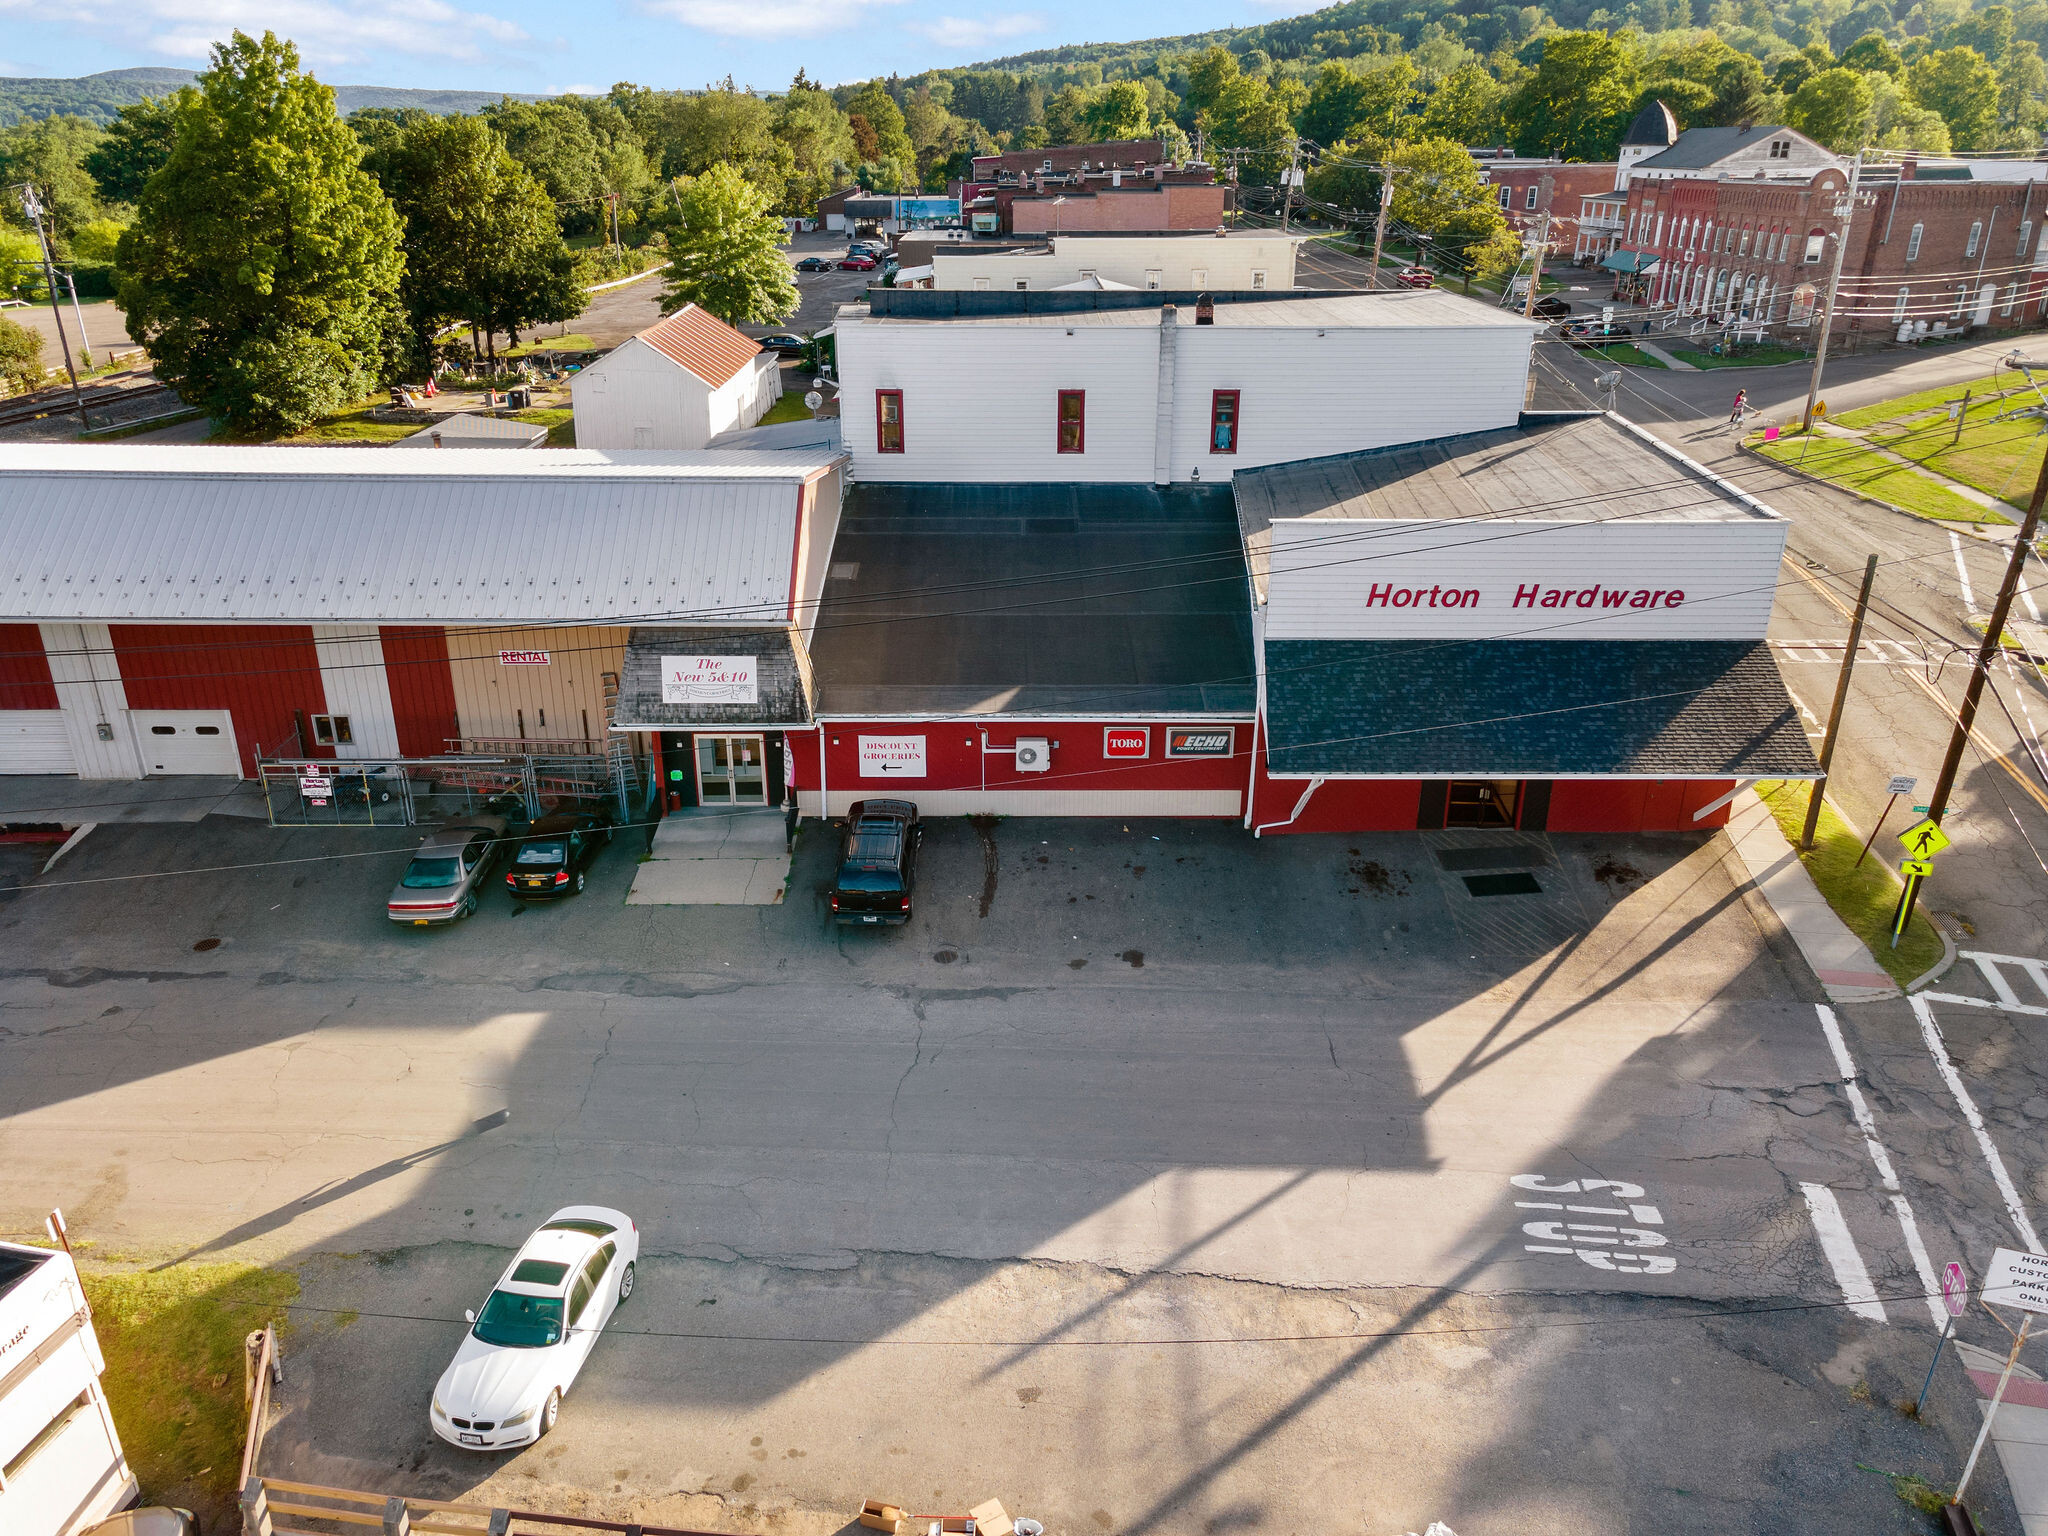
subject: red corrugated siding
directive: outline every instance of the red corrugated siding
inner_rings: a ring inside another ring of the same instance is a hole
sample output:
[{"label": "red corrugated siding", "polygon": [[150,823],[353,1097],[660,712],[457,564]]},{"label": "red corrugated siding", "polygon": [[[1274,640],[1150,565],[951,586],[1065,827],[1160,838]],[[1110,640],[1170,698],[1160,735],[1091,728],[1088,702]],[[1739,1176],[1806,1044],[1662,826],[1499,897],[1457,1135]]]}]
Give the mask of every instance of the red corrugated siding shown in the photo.
[{"label": "red corrugated siding", "polygon": [[31,624],[0,624],[0,710],[48,710],[60,707],[43,647],[38,626]]},{"label": "red corrugated siding", "polygon": [[400,752],[408,756],[434,756],[446,750],[448,740],[461,734],[445,633],[441,627],[383,627],[380,633]]},{"label": "red corrugated siding", "polygon": [[[258,747],[274,751],[293,743],[298,711],[317,713],[325,711],[325,696],[311,627],[274,625],[222,626],[115,625],[109,628],[130,709],[227,709],[232,713],[244,772],[253,774]],[[291,750],[306,754],[303,742]]]},{"label": "red corrugated siding", "polygon": [[1734,781],[1650,780],[1559,780],[1554,783],[1547,829],[1552,832],[1711,831],[1726,824],[1731,807],[1724,807],[1695,822],[1692,812],[1729,791]]}]

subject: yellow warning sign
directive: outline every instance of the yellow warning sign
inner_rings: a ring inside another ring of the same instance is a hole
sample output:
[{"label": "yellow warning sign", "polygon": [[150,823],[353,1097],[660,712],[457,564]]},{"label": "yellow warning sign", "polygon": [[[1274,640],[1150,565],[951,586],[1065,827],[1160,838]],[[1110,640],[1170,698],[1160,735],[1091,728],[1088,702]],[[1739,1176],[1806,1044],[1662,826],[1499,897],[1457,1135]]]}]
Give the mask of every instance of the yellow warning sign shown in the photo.
[{"label": "yellow warning sign", "polygon": [[1934,867],[1932,860],[1915,860],[1909,859],[1902,862],[1901,873],[1907,876],[1916,876],[1924,878],[1931,876]]},{"label": "yellow warning sign", "polygon": [[1931,819],[1925,819],[1898,836],[1899,840],[1912,858],[1922,860],[1931,858],[1950,846],[1952,840],[1942,830],[1939,824]]}]

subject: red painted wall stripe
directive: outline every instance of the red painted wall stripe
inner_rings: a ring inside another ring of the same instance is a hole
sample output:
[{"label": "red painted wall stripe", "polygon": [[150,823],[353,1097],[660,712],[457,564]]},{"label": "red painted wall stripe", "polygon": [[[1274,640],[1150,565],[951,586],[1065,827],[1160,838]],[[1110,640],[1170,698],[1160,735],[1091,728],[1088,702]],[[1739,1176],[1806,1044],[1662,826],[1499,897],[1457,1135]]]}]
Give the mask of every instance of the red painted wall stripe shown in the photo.
[{"label": "red painted wall stripe", "polygon": [[307,752],[304,742],[294,746],[298,712],[321,713],[327,707],[311,626],[275,625],[113,625],[110,632],[129,708],[146,710],[227,709],[232,713],[243,772],[254,775],[257,750]]},{"label": "red painted wall stripe", "polygon": [[461,734],[445,632],[441,627],[382,627],[380,634],[400,753],[407,756],[435,756],[447,750],[448,740]]},{"label": "red painted wall stripe", "polygon": [[52,710],[60,707],[37,624],[0,624],[0,710]]}]

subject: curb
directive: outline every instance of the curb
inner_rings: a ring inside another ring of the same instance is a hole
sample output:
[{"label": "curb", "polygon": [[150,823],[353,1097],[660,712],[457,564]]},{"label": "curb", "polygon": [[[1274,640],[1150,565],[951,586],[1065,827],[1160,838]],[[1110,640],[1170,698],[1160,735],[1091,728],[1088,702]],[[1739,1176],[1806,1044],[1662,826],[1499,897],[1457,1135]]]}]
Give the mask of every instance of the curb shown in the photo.
[{"label": "curb", "polygon": [[1910,994],[1940,979],[1955,965],[1959,957],[1958,946],[1944,924],[1938,921],[1932,913],[1922,909],[1930,925],[1942,940],[1944,955],[1935,965],[1921,975],[1904,984],[1903,991]]}]

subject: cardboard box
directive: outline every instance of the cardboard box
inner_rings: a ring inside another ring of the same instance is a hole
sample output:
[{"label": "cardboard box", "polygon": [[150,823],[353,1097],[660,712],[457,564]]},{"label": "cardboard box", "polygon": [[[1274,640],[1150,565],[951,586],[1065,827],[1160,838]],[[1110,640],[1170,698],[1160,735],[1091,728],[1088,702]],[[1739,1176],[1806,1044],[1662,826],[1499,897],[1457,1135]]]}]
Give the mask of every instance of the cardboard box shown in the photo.
[{"label": "cardboard box", "polygon": [[880,1500],[870,1499],[864,1503],[858,1523],[865,1528],[887,1532],[894,1536],[899,1526],[905,1520],[905,1512],[901,1507]]},{"label": "cardboard box", "polygon": [[992,1499],[971,1509],[970,1514],[977,1536],[1012,1536],[1014,1526],[1000,1501]]}]

